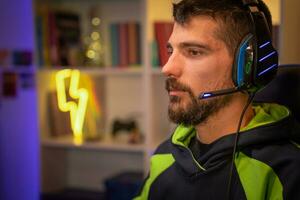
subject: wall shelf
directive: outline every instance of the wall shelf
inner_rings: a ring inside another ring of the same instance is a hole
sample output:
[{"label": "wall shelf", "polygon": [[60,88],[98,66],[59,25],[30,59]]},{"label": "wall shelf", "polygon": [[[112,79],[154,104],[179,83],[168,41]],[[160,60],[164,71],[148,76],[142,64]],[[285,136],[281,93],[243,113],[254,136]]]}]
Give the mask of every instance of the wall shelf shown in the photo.
[{"label": "wall shelf", "polygon": [[141,67],[102,67],[104,68],[98,67],[81,67],[71,68],[73,67],[67,68],[51,68],[43,67],[37,71],[44,73],[54,73],[60,70],[67,69],[77,69],[81,71],[83,73],[88,75],[99,76],[130,76],[134,75],[135,76],[139,76],[143,74],[143,68]]},{"label": "wall shelf", "polygon": [[58,138],[46,138],[41,141],[41,143],[42,147],[53,148],[58,148],[73,149],[80,150],[107,151],[130,152],[135,153],[143,153],[144,149],[145,149],[143,144],[129,144],[113,141],[112,139],[108,139],[96,141],[86,141],[81,144],[77,144],[73,141],[72,137],[62,137]]}]

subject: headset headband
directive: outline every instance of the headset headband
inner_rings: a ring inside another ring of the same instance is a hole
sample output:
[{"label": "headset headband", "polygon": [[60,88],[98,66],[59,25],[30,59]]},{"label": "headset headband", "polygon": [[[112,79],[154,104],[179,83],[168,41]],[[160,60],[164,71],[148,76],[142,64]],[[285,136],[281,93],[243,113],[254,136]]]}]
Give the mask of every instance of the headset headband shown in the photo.
[{"label": "headset headband", "polygon": [[257,5],[259,4],[258,0],[242,0],[242,1],[245,6],[249,6],[250,4],[250,6]]}]

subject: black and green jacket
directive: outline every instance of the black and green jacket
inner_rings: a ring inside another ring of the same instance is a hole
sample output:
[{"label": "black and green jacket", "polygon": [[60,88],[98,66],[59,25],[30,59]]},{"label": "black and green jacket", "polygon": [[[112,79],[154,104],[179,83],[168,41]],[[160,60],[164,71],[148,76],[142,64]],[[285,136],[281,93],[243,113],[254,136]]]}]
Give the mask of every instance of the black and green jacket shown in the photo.
[{"label": "black and green jacket", "polygon": [[[233,171],[233,175],[231,191],[231,199],[238,200],[248,199],[249,200],[265,200],[263,199],[278,200],[284,199],[291,200],[300,200],[300,146],[289,138],[291,134],[300,134],[299,126],[291,116],[288,109],[282,106],[274,104],[260,104],[253,107],[257,114],[243,130],[242,128],[238,143],[239,149],[235,156],[235,167]],[[198,199],[209,200],[221,200],[226,199],[227,194],[227,190],[234,139],[234,134],[228,135],[221,138],[208,145],[203,152],[196,156],[189,147],[194,138],[196,133],[194,127],[187,127],[180,125],[176,129],[171,138],[160,145],[151,158],[150,172],[139,194],[134,200],[194,200]]]}]

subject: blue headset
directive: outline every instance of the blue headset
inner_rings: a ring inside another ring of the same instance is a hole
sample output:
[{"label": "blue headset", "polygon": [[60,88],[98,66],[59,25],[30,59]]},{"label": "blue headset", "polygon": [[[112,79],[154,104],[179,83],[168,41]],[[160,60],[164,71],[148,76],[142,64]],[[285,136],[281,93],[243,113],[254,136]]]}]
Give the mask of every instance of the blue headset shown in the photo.
[{"label": "blue headset", "polygon": [[265,16],[263,12],[259,11],[258,4],[259,4],[257,0],[242,0],[244,6],[249,12],[252,25],[252,29],[251,33],[245,36],[238,47],[236,52],[235,57],[232,73],[232,78],[234,83],[237,88],[251,92],[255,92],[261,89],[269,83],[276,75],[278,67],[278,54],[272,43],[271,34]]},{"label": "blue headset", "polygon": [[240,91],[246,91],[249,93],[254,93],[266,86],[269,82],[275,78],[277,72],[278,66],[278,54],[272,43],[271,34],[264,13],[259,10],[258,7],[259,3],[258,0],[242,0],[243,6],[248,10],[251,21],[251,32],[243,38],[238,47],[235,54],[234,62],[232,70],[232,76],[234,87],[232,88],[206,92],[201,93],[198,97],[200,99],[204,99],[222,95],[226,95],[232,93]]}]

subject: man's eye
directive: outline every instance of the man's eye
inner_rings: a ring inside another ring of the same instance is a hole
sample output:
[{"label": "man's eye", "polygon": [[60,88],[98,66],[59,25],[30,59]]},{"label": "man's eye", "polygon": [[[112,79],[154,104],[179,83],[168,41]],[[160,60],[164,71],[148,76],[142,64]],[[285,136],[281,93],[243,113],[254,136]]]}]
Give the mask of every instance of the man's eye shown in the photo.
[{"label": "man's eye", "polygon": [[188,54],[191,56],[197,56],[202,54],[202,52],[198,50],[194,49],[188,49]]},{"label": "man's eye", "polygon": [[170,55],[173,53],[173,49],[171,47],[167,47],[167,54]]}]

